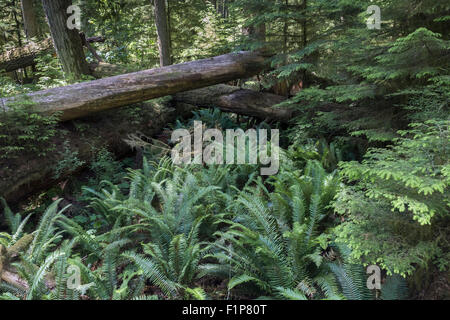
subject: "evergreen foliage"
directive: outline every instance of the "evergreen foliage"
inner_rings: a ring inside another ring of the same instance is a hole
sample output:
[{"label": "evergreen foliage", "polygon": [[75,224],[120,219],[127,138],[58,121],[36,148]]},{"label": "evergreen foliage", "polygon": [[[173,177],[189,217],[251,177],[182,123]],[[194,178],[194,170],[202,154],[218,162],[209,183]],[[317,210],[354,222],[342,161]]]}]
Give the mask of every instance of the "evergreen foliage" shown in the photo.
[{"label": "evergreen foliage", "polygon": [[[289,123],[276,123],[270,118],[264,121],[207,108],[193,111],[190,119],[179,119],[158,135],[148,139],[139,132],[139,144],[131,145],[132,137],[122,137],[136,150],[136,158],[115,159],[114,148],[92,148],[92,161],[81,157],[68,142],[55,145],[60,136],[80,134],[84,144],[86,125],[96,127],[96,121],[58,123],[58,114],[47,116],[33,112],[33,105],[0,107],[0,173],[2,179],[48,156],[60,160],[53,168],[54,188],[11,206],[18,209],[18,214],[9,208],[0,189],[0,300],[65,300],[250,299],[378,299],[387,300],[432,297],[447,298],[449,269],[450,155],[449,117],[450,83],[450,4],[444,0],[337,0],[168,0],[167,5],[171,58],[175,64],[242,50],[262,50],[273,53],[264,72],[250,79],[238,79],[228,84],[287,97],[277,108],[292,108],[294,115]],[[158,67],[160,61],[152,0],[73,0],[82,10],[82,30],[86,36],[103,35],[105,42],[91,44],[104,62],[120,66],[128,72]],[[279,173],[271,177],[259,177],[259,165],[174,165],[168,155],[172,146],[169,130],[182,128],[192,132],[193,121],[202,121],[206,128],[227,129],[280,129],[281,153]],[[10,73],[0,72],[0,99],[75,83],[62,70],[58,57],[49,50],[35,56],[35,64]],[[3,53],[37,40],[26,37],[20,1],[0,0],[0,48]],[[381,267],[381,290],[368,290],[366,269],[369,265]],[[144,115],[144,110],[133,106],[118,111],[132,128]],[[381,8],[381,29],[369,29],[367,8],[373,4]],[[50,35],[40,3],[34,11],[43,38]],[[83,169],[80,175],[61,182],[61,177]],[[96,56],[86,50],[88,63],[98,63]],[[166,96],[163,103],[175,107],[176,100]]]}]

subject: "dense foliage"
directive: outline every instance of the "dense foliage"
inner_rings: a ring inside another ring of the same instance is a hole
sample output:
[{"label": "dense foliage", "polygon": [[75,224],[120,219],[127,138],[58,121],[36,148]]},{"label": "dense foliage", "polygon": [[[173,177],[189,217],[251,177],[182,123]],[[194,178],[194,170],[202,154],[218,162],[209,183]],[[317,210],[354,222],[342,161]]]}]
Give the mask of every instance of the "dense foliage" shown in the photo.
[{"label": "dense foliage", "polygon": [[[54,170],[55,186],[23,202],[9,205],[2,200],[3,213],[0,217],[0,299],[299,299],[449,299],[450,237],[450,137],[449,133],[450,53],[449,25],[450,5],[446,0],[377,0],[382,16],[381,29],[369,29],[366,22],[371,1],[282,0],[166,1],[172,60],[179,63],[242,50],[265,49],[274,53],[268,62],[271,68],[256,77],[229,83],[261,92],[271,92],[288,98],[276,108],[291,108],[295,115],[288,124],[222,113],[218,110],[195,110],[190,119],[179,119],[156,138],[122,137],[136,150],[136,156],[116,159],[112,149],[94,148],[92,161],[80,158],[67,142],[55,147],[52,140],[72,125],[82,137],[88,126],[96,126],[95,122],[58,124],[58,114],[43,116],[20,106],[5,113],[0,105],[0,172],[5,171],[15,159],[30,157],[41,159],[57,154],[60,159]],[[159,66],[158,42],[152,0],[74,1],[82,9],[82,30],[87,36],[104,35],[106,41],[92,46],[105,62],[136,71]],[[168,156],[173,142],[167,138],[167,132],[181,127],[193,131],[193,120],[201,120],[206,127],[222,129],[279,128],[281,133],[281,165],[278,175],[261,178],[258,165],[174,165]],[[0,75],[0,97],[5,97],[73,83],[63,72],[57,56],[47,52],[36,57],[36,65]],[[23,24],[20,2],[0,0],[0,47],[3,53],[28,43]],[[366,267],[373,264],[382,268],[382,289],[368,289]],[[41,38],[50,34],[40,4],[35,7]],[[131,125],[143,116],[138,105],[125,110]],[[83,170],[81,174],[61,181],[63,173]],[[79,270],[81,284],[69,285]],[[97,61],[94,55],[86,50],[88,63]],[[1,281],[12,274],[18,281]],[[171,97],[161,103],[172,105]]]}]

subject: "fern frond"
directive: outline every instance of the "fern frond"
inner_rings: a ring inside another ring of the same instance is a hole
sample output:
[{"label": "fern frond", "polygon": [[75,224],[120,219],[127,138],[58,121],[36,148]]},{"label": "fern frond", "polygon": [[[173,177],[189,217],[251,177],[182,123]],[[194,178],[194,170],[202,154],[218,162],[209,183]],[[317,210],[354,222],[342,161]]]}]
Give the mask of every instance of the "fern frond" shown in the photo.
[{"label": "fern frond", "polygon": [[142,270],[144,274],[151,282],[160,287],[163,292],[170,297],[174,297],[178,294],[178,290],[179,286],[175,283],[162,274],[161,272],[153,262],[153,261],[134,252],[129,251],[122,254],[124,257],[129,259],[135,263]]},{"label": "fern frond", "polygon": [[407,299],[409,295],[409,291],[407,281],[402,277],[398,275],[393,275],[388,277],[382,285],[380,298],[383,300],[403,300]]}]

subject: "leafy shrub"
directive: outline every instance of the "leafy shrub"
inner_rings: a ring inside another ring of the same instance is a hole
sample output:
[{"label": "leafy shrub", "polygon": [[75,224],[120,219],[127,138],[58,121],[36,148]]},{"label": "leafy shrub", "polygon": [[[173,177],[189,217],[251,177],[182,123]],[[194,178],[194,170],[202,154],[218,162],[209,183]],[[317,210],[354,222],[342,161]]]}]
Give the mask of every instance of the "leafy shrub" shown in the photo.
[{"label": "leafy shrub", "polygon": [[447,270],[449,261],[448,248],[448,225],[450,198],[449,188],[450,178],[450,166],[449,121],[429,121],[412,125],[411,130],[400,132],[403,137],[396,139],[395,144],[387,149],[371,149],[362,163],[353,162],[341,163],[341,172],[343,179],[352,184],[341,190],[334,206],[337,212],[344,215],[346,221],[337,229],[339,241],[346,243],[352,250],[352,255],[368,264],[378,263],[390,273],[397,273],[403,275],[412,274],[417,267],[427,268],[431,262],[435,262],[441,270]]},{"label": "leafy shrub", "polygon": [[61,156],[61,160],[57,164],[54,169],[54,178],[59,179],[62,174],[69,172],[74,172],[85,164],[85,162],[79,159],[77,151],[71,151],[69,141],[66,140],[63,145],[64,151],[60,152]]},{"label": "leafy shrub", "polygon": [[[28,109],[27,105],[13,106],[7,112],[3,112],[0,116],[0,159],[12,159],[27,155],[44,156],[53,151],[54,147],[51,142],[51,138],[55,136],[56,132],[56,126],[59,116],[57,113],[50,116],[46,116],[35,113]],[[32,105],[32,103],[28,103],[28,107]]]}]

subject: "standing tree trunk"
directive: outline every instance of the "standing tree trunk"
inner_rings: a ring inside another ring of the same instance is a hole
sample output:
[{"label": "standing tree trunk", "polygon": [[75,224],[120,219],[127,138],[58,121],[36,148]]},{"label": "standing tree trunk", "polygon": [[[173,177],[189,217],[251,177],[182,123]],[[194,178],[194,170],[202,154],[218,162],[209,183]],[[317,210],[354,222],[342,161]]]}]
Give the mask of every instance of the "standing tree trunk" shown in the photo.
[{"label": "standing tree trunk", "polygon": [[[13,13],[14,20],[16,25],[17,38],[19,47],[22,47],[23,45],[22,43],[21,28],[20,22],[19,22],[16,10],[14,10]],[[14,0],[11,3],[13,8],[14,6],[15,8],[16,4],[15,0]]]},{"label": "standing tree trunk", "polygon": [[[308,16],[307,10],[308,8],[308,4],[307,0],[303,0],[302,6],[302,10],[304,18],[303,17],[302,24],[302,38],[303,50],[308,45],[308,41],[307,36],[308,32],[307,28]],[[303,77],[303,85],[305,88],[309,86],[309,81],[307,72],[304,69],[302,79]]]},{"label": "standing tree trunk", "polygon": [[170,37],[168,25],[168,19],[166,9],[166,0],[154,0],[154,8],[155,22],[157,30],[158,38],[158,42],[160,57],[160,63],[161,67],[173,64],[172,63],[170,48]]},{"label": "standing tree trunk", "polygon": [[307,0],[303,0],[302,9],[302,10],[304,17],[302,23],[302,35],[303,47],[306,47],[308,42],[307,41],[307,11],[308,5]]},{"label": "standing tree trunk", "polygon": [[[285,64],[287,64],[287,60],[288,42],[288,36],[289,24],[288,26],[289,20],[287,16],[286,16],[284,21],[283,34],[283,55],[284,53],[286,55],[285,60]],[[285,2],[286,12],[287,12],[289,4],[289,0],[285,0]]]},{"label": "standing tree trunk", "polygon": [[41,35],[36,11],[35,0],[21,0],[21,4],[22,8],[23,18],[25,33],[28,40],[35,38],[39,39]]},{"label": "standing tree trunk", "polygon": [[67,26],[67,21],[69,17],[67,13],[67,8],[72,4],[72,0],[42,0],[44,9],[50,29],[55,48],[65,73],[76,79],[80,79],[83,74],[88,75],[90,72],[83,49],[82,43],[79,35],[79,31],[75,29],[70,30]]}]

